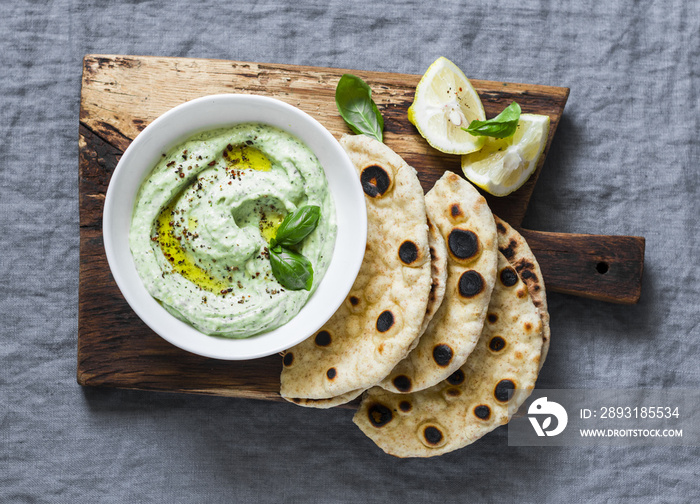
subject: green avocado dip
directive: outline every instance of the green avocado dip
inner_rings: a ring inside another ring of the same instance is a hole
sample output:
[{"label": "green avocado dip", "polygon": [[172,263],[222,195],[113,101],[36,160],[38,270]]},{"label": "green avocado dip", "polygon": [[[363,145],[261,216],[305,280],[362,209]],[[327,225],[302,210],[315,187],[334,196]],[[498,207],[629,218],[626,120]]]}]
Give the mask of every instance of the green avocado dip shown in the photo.
[{"label": "green avocado dip", "polygon": [[[335,210],[323,169],[313,152],[299,140],[283,130],[263,124],[247,123],[197,134],[166,153],[140,187],[132,218],[129,238],[131,250],[137,270],[147,290],[173,315],[209,335],[233,338],[243,338],[269,331],[286,323],[297,314],[317,287],[328,267],[334,248],[336,233]],[[303,205],[315,205],[321,208],[317,226],[295,249],[313,265],[313,282],[310,290],[291,290],[283,288],[271,271],[269,245],[285,216]]]}]

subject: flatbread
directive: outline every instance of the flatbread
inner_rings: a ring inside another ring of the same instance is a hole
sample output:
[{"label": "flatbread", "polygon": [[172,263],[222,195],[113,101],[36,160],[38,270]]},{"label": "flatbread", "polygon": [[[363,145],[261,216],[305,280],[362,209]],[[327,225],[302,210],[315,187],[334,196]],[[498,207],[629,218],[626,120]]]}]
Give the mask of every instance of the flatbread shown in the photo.
[{"label": "flatbread", "polygon": [[543,365],[549,350],[551,333],[550,328],[550,318],[548,310],[544,280],[538,263],[534,254],[531,250],[523,236],[521,235],[507,223],[494,215],[497,228],[499,250],[519,274],[526,285],[543,323],[543,344],[540,362],[540,370]]},{"label": "flatbread", "polygon": [[429,248],[431,259],[431,287],[427,309],[421,326],[420,335],[424,333],[435,314],[442,303],[445,294],[447,277],[447,251],[445,241],[438,228],[432,221],[428,214],[428,232]]},{"label": "flatbread", "polygon": [[498,277],[488,309],[489,315],[476,347],[463,366],[442,383],[428,389],[408,394],[395,394],[376,387],[366,392],[353,419],[354,423],[386,453],[399,457],[429,457],[443,454],[468,445],[499,426],[507,423],[533,390],[537,378],[542,342],[541,337],[542,323],[526,286],[503,255],[499,253]]},{"label": "flatbread", "polygon": [[[407,354],[420,332],[427,308],[431,286],[431,266],[424,194],[415,170],[384,144],[364,135],[352,136],[346,135],[340,141],[356,168],[365,192],[368,220],[368,236],[365,256],[357,278],[346,300],[326,324],[313,336],[285,352],[281,377],[281,395],[286,399],[329,399],[367,388],[379,382]],[[301,405],[315,406],[313,400]]]},{"label": "flatbread", "polygon": [[366,389],[358,389],[360,390],[351,391],[347,393],[337,396],[325,399],[292,398],[285,398],[289,401],[301,406],[310,407],[321,409],[329,409],[349,402],[360,396]]},{"label": "flatbread", "polygon": [[435,222],[447,245],[448,260],[446,289],[443,301],[415,348],[379,385],[386,390],[398,393],[406,393],[431,387],[445,379],[458,369],[464,363],[479,339],[496,276],[497,258],[497,239],[495,222],[486,201],[471,184],[461,177],[451,172],[446,172],[426,195],[426,207],[431,220]]}]

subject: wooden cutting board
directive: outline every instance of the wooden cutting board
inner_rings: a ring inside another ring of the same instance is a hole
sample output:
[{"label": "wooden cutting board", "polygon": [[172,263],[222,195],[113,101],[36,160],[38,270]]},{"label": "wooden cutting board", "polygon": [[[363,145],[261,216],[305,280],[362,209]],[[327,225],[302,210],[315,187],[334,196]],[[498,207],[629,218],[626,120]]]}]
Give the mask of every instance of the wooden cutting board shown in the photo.
[{"label": "wooden cutting board", "polygon": [[[407,120],[406,113],[420,76],[403,74],[217,60],[134,56],[86,55],[83,64],[79,134],[80,276],[79,280],[78,381],[81,385],[103,386],[279,400],[280,356],[274,356],[248,361],[221,361],[197,356],[176,348],[152,332],[134,313],[124,299],[110,273],[102,242],[102,211],[108,183],[120,156],[133,139],[153,120],[172,107],[200,96],[222,93],[245,93],[271,96],[301,108],[322,123],[337,138],[350,132],[337,112],[334,99],[336,83],[343,73],[357,74],[368,83],[385,120],[385,143],[416,168],[425,192],[447,169],[461,174],[459,157],[443,154],[431,148]],[[547,290],[620,303],[635,303],[640,298],[645,239],[638,237],[548,233],[521,229],[541,266]],[[547,154],[569,94],[569,88],[471,80],[480,95],[488,118],[494,116],[515,99],[526,113],[548,114],[551,120]],[[542,162],[524,187],[504,198],[487,197],[493,212],[517,227],[521,225],[531,194],[542,169]]]}]

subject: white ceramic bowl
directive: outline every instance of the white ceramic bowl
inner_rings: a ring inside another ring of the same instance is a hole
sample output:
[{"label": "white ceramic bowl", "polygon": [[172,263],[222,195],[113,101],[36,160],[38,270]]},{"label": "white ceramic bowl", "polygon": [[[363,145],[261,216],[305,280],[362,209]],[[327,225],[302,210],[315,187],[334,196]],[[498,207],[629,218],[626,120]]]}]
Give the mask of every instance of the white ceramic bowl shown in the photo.
[{"label": "white ceramic bowl", "polygon": [[[177,347],[202,356],[230,360],[252,359],[274,354],[295,345],[315,333],[330,317],[345,299],[358,273],[365,251],[367,225],[364,195],[354,167],[344,150],[329,131],[307,113],[276,99],[255,95],[223,94],[202,97],[175,107],[158,118],[143,130],[125,151],[112,176],[106,196],[103,218],[104,245],[111,272],[124,297],[135,312],[152,330]],[[128,240],[131,218],[138,189],[164,152],[198,132],[243,122],[265,123],[286,130],[304,142],[316,155],[325,171],[337,214],[337,236],[332,260],[319,286],[298,314],[286,324],[274,330],[247,339],[228,339],[206,335],[168,313],[145,289],[135,267]]]}]

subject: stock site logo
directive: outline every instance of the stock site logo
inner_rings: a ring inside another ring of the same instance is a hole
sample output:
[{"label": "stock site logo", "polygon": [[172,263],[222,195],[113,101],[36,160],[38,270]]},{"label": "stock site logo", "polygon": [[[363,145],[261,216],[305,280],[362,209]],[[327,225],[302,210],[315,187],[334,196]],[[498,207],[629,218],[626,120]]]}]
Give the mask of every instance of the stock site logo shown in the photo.
[{"label": "stock site logo", "polygon": [[[563,432],[567,425],[568,421],[568,416],[566,411],[560,404],[553,401],[548,401],[545,396],[534,401],[528,408],[528,417],[532,425],[538,436],[542,437],[547,436],[555,436]],[[557,423],[555,428],[548,430],[552,422],[552,417],[556,418]],[[538,417],[544,417],[541,424]]]}]

